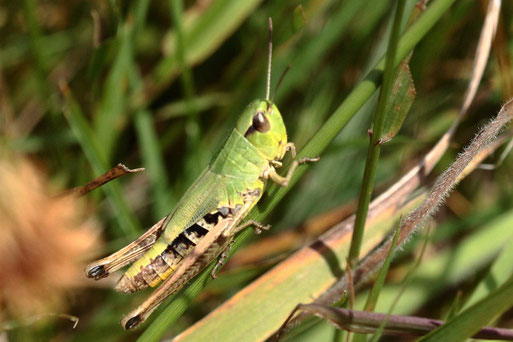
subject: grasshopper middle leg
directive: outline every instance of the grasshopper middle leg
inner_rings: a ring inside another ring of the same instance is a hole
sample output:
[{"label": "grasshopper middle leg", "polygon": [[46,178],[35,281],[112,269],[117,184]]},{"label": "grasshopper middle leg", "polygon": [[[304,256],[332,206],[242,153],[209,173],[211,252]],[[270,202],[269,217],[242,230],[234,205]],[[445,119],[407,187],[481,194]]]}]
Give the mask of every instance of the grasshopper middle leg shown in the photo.
[{"label": "grasshopper middle leg", "polygon": [[216,279],[216,275],[219,270],[223,267],[226,260],[233,244],[235,240],[231,240],[231,241],[228,245],[223,251],[220,255],[216,264],[212,270],[211,273],[211,277],[212,279]]},{"label": "grasshopper middle leg", "polygon": [[[251,226],[254,227],[256,234],[260,234],[263,230],[269,230],[271,227],[271,225],[264,225],[254,220],[249,220],[235,228],[235,233],[240,231]],[[220,255],[218,260],[211,273],[212,279],[216,279],[216,275],[219,270],[223,267],[226,260],[229,252],[235,240],[232,240],[225,250]]]}]

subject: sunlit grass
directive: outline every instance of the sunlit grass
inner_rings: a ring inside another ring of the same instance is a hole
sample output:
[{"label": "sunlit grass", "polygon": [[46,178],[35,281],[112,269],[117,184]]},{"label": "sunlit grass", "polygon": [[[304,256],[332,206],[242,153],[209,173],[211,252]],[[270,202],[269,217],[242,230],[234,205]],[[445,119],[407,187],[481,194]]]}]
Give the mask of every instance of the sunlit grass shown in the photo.
[{"label": "sunlit grass", "polygon": [[[368,133],[376,107],[378,89],[384,65],[382,60],[391,28],[395,1],[366,2],[361,0],[300,2],[291,1],[225,0],[206,2],[156,1],[84,3],[61,3],[25,1],[0,5],[0,114],[1,143],[11,150],[37,160],[60,188],[82,185],[121,161],[129,167],[146,167],[144,174],[127,175],[88,195],[90,213],[103,223],[106,248],[102,256],[128,242],[168,212],[206,165],[250,100],[264,97],[267,54],[267,16],[274,19],[274,53],[272,77],[273,89],[287,64],[292,67],[275,96],[292,141],[296,142],[301,156],[322,155],[320,164],[299,170],[291,188],[270,187],[257,209],[249,216],[272,224],[272,230],[258,237],[248,230],[236,243],[239,251],[256,239],[269,239],[267,258],[256,265],[228,264],[224,270],[230,271],[201,292],[206,273],[187,290],[178,295],[179,301],[154,313],[152,320],[165,311],[166,317],[127,334],[119,324],[119,319],[151,293],[130,296],[118,295],[107,282],[101,289],[84,282],[83,290],[75,291],[64,312],[81,318],[76,330],[54,319],[7,332],[11,341],[59,338],[72,341],[122,341],[158,330],[154,340],[184,331],[270,267],[310,241],[300,226],[315,216],[316,234],[334,224],[322,213],[337,213],[338,207],[358,199],[369,140]],[[396,64],[415,47],[410,64],[417,96],[400,132],[392,141],[382,146],[376,176],[374,196],[386,189],[422,157],[448,129],[463,98],[486,8],[485,2],[432,0],[418,25],[399,40]],[[457,288],[469,296],[504,241],[510,237],[506,231],[496,230],[503,235],[498,241],[482,232],[508,216],[512,203],[511,158],[507,158],[500,167],[492,171],[476,171],[461,183],[433,221],[433,236],[418,272],[431,283],[414,282],[397,306],[401,313],[422,312],[426,317],[443,318]],[[442,172],[479,129],[511,94],[511,4],[504,3],[496,41],[474,103],[435,174]],[[402,277],[423,243],[414,237],[393,263],[376,309],[385,313],[398,288],[393,283]],[[284,243],[285,251],[272,244],[296,228],[299,238]],[[461,260],[456,253],[468,247],[478,249],[473,260]],[[319,325],[297,339],[310,339],[330,328]],[[493,266],[502,282],[509,277],[511,270]],[[407,0],[404,18],[408,18],[417,1]],[[235,319],[229,329],[244,331],[242,324]],[[460,267],[446,279],[452,262]],[[345,269],[345,255],[337,255],[341,268]],[[0,320],[13,319],[0,310]],[[366,296],[357,296],[357,306]]]}]

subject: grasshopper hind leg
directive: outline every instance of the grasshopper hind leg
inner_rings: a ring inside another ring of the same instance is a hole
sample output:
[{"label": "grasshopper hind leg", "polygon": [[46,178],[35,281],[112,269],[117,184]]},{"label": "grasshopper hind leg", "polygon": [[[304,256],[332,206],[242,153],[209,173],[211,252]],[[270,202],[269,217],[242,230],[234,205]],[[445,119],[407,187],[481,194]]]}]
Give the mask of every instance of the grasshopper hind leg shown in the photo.
[{"label": "grasshopper hind leg", "polygon": [[86,266],[85,271],[87,277],[97,280],[107,277],[111,273],[131,263],[141,257],[143,253],[151,248],[162,233],[166,226],[169,215],[159,221],[146,232],[137,239],[117,252],[107,257],[94,262]]}]

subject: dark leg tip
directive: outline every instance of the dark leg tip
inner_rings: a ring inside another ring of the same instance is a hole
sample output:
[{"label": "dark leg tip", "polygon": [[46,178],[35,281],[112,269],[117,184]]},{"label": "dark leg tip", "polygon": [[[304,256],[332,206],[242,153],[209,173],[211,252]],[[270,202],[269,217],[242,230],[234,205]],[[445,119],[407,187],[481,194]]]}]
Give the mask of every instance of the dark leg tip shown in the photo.
[{"label": "dark leg tip", "polygon": [[139,315],[137,315],[129,319],[126,323],[124,328],[127,330],[130,330],[135,328],[136,327],[141,323],[141,319]]},{"label": "dark leg tip", "polygon": [[100,279],[108,276],[108,274],[105,270],[105,269],[103,265],[99,265],[90,269],[87,273],[87,277],[92,278],[96,279],[94,280],[98,280]]}]

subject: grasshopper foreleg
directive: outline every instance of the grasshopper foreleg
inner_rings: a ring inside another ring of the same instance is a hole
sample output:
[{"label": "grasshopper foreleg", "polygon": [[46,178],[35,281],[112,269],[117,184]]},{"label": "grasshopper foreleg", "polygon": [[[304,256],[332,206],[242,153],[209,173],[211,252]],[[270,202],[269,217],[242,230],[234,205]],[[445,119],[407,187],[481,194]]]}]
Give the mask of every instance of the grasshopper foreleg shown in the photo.
[{"label": "grasshopper foreleg", "polygon": [[[302,158],[298,160],[294,160],[291,165],[288,171],[286,176],[284,177],[278,174],[274,168],[272,168],[269,172],[269,176],[273,182],[274,182],[283,187],[289,186],[288,185],[293,174],[298,166],[303,164],[315,162],[317,162],[321,159],[319,157],[311,158],[305,157],[307,158]],[[295,152],[295,149],[290,150]],[[293,155],[295,154],[294,152]]]},{"label": "grasshopper foreleg", "polygon": [[290,151],[292,158],[295,158],[296,156],[296,151],[295,144],[293,142],[289,142],[284,146],[286,147],[286,151]]}]

